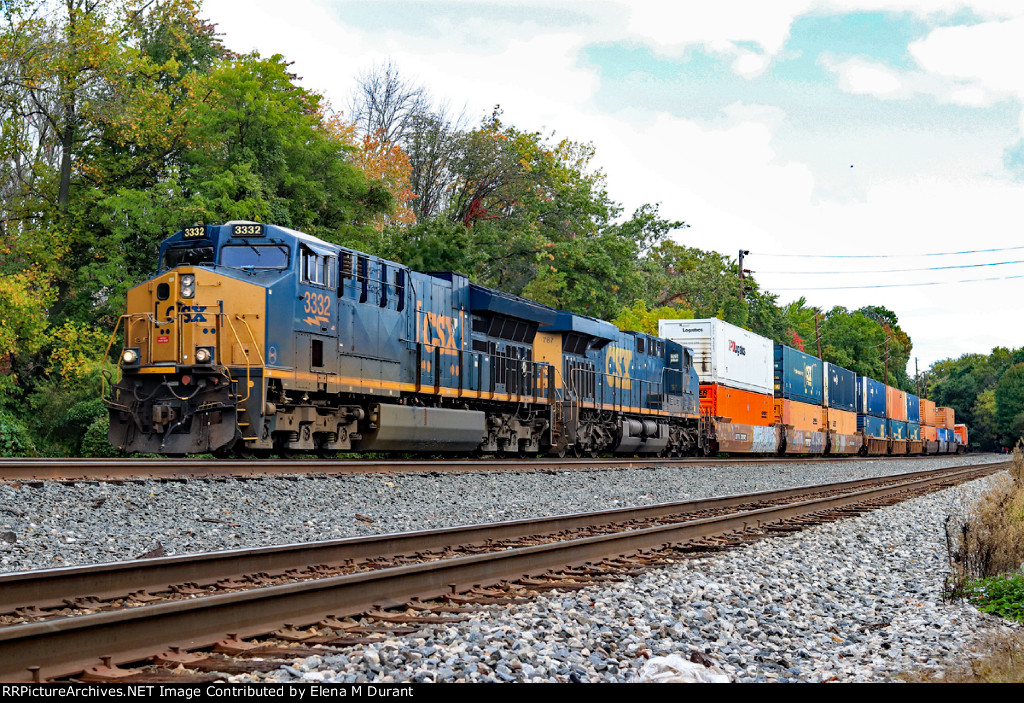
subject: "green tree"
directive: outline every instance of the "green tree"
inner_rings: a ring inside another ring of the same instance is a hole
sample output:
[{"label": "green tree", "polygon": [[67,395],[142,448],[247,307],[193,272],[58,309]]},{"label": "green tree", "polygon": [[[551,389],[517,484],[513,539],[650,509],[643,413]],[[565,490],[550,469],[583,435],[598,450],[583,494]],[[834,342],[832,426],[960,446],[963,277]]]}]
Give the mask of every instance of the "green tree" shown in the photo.
[{"label": "green tree", "polygon": [[727,257],[718,253],[684,246],[673,241],[664,241],[652,248],[642,264],[646,280],[645,286],[647,302],[656,307],[671,305],[692,310],[696,318],[718,317],[735,325],[746,326],[748,309],[740,297],[740,282],[735,262]]},{"label": "green tree", "polygon": [[1024,362],[1011,366],[1002,376],[994,389],[995,403],[996,407],[995,418],[999,428],[1003,435],[1003,442],[1005,446],[1014,446],[1016,442],[1024,439]]},{"label": "green tree", "polygon": [[627,308],[623,308],[611,322],[624,331],[637,331],[656,336],[659,334],[659,320],[666,319],[693,319],[693,311],[669,307],[663,307],[648,309],[647,305],[643,300],[639,299],[634,301],[633,305]]}]

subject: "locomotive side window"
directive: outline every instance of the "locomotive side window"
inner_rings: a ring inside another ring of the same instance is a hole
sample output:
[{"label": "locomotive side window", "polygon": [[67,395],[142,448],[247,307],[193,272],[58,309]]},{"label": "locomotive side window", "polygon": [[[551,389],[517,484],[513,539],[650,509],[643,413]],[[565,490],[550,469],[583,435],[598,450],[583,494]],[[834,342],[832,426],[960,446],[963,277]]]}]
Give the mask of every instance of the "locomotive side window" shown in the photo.
[{"label": "locomotive side window", "polygon": [[337,268],[337,261],[333,256],[323,255],[303,247],[302,252],[302,260],[301,275],[302,281],[314,285],[334,288],[336,284]]},{"label": "locomotive side window", "polygon": [[307,283],[323,285],[323,268],[318,255],[311,251],[304,248],[302,251],[302,281]]}]

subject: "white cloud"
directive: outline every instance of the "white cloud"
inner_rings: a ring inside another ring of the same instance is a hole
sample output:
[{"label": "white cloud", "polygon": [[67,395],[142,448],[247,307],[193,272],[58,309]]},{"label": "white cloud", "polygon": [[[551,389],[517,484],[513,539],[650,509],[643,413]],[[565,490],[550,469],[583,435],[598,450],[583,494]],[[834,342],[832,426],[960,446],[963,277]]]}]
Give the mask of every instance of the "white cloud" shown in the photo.
[{"label": "white cloud", "polygon": [[1024,99],[1024,74],[1020,71],[1024,61],[1024,16],[1005,21],[984,23],[972,26],[958,26],[935,29],[925,38],[911,44],[909,48],[912,55],[924,71],[953,80],[969,82],[975,90],[992,92]]},{"label": "white cloud", "polygon": [[896,72],[883,64],[859,58],[854,58],[834,64],[827,64],[830,69],[838,75],[840,88],[850,93],[873,95],[880,98],[895,97],[905,85]]}]

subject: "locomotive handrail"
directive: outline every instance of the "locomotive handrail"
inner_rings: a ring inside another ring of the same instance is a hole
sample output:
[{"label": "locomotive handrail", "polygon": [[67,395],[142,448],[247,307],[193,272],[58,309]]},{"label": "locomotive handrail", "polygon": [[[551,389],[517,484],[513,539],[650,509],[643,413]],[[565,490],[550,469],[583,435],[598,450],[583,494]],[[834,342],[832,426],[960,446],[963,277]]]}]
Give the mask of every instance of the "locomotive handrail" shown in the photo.
[{"label": "locomotive handrail", "polygon": [[[624,381],[628,381],[631,385],[629,391],[632,391],[632,384],[638,384],[639,395],[638,400],[638,414],[654,414],[654,410],[650,408],[645,408],[643,402],[645,385],[649,391],[662,388],[662,383],[658,381],[652,381],[644,379],[637,379],[586,368],[578,367],[570,370],[570,378],[574,375],[579,377],[585,374],[592,374],[595,378],[595,392],[593,400],[600,411],[608,407],[621,412],[625,403],[626,389],[620,385]],[[598,397],[596,379],[598,377],[614,379],[618,382],[610,384],[606,383],[600,386],[600,393]],[[605,396],[606,387],[612,390],[610,403],[606,401]]]},{"label": "locomotive handrail", "polygon": [[[248,351],[245,348],[230,318],[228,313],[215,313],[219,317],[225,318],[232,333],[245,359],[246,373],[246,397],[238,400],[239,404],[246,403],[249,399],[251,395],[251,378],[250,371],[251,365]],[[244,318],[239,317],[236,313],[237,318],[245,322]],[[254,337],[253,342],[259,351]],[[230,379],[230,371],[228,373]]]},{"label": "locomotive handrail", "polygon": [[[417,352],[416,369],[416,391],[421,392],[424,386],[422,361],[430,354],[434,377],[432,383],[434,393],[438,394],[442,388],[452,388],[441,385],[440,362],[440,354],[445,351],[456,354],[459,371],[457,385],[453,388],[459,397],[474,393],[480,398],[486,392],[492,400],[496,393],[496,373],[489,373],[488,390],[484,389],[478,376],[478,387],[474,390],[466,389],[463,380],[464,357],[468,356],[476,361],[481,374],[484,367],[484,361],[493,359],[514,360],[518,363],[511,366],[517,368],[516,376],[522,379],[523,383],[516,384],[515,392],[509,390],[507,381],[505,394],[518,400],[528,399],[534,402],[546,397],[537,381],[539,377],[543,377],[545,368],[556,368],[548,362],[514,358],[488,352],[460,349],[409,340],[400,340],[415,343]],[[529,391],[524,393],[522,389],[528,377],[531,381]]]},{"label": "locomotive handrail", "polygon": [[[132,316],[128,314],[123,314],[118,319],[115,325],[115,327],[108,339],[108,343],[104,353],[104,359],[109,358],[109,352],[111,348],[122,320],[126,317]],[[101,399],[106,397],[106,379],[105,375],[101,374]],[[120,363],[116,366],[120,371]]]}]

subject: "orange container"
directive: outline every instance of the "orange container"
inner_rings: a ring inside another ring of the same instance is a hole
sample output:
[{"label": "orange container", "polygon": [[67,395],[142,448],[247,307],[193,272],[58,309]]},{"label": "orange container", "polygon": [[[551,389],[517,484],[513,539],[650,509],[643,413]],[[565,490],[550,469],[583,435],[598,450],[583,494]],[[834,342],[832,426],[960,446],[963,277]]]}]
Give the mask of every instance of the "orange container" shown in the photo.
[{"label": "orange container", "polygon": [[936,426],[948,429],[954,429],[955,425],[955,413],[953,409],[948,407],[936,407],[936,413],[937,417]]},{"label": "orange container", "polygon": [[[921,398],[920,402],[921,424],[936,427],[937,423],[936,406],[934,402],[927,399]],[[932,441],[937,441],[933,439]]]},{"label": "orange container", "polygon": [[710,413],[713,418],[729,418],[730,423],[760,426],[770,426],[773,421],[773,396],[735,389],[716,384],[700,385],[700,408]]},{"label": "orange container", "polygon": [[890,420],[907,422],[907,411],[906,392],[892,387],[886,386],[886,394],[887,416]]},{"label": "orange container", "polygon": [[921,436],[922,440],[927,441],[938,441],[937,428],[933,426],[927,425],[921,425]]},{"label": "orange container", "polygon": [[959,439],[960,443],[967,446],[968,440],[968,436],[967,429],[966,425],[962,424],[954,425],[954,432]]},{"label": "orange container", "polygon": [[826,417],[826,425],[828,429],[844,435],[854,435],[857,431],[857,414],[854,412],[844,411],[833,408],[825,409]]},{"label": "orange container", "polygon": [[822,407],[781,398],[777,398],[774,402],[775,421],[784,425],[790,426],[793,430],[810,431],[819,431],[823,429],[823,422]]}]

